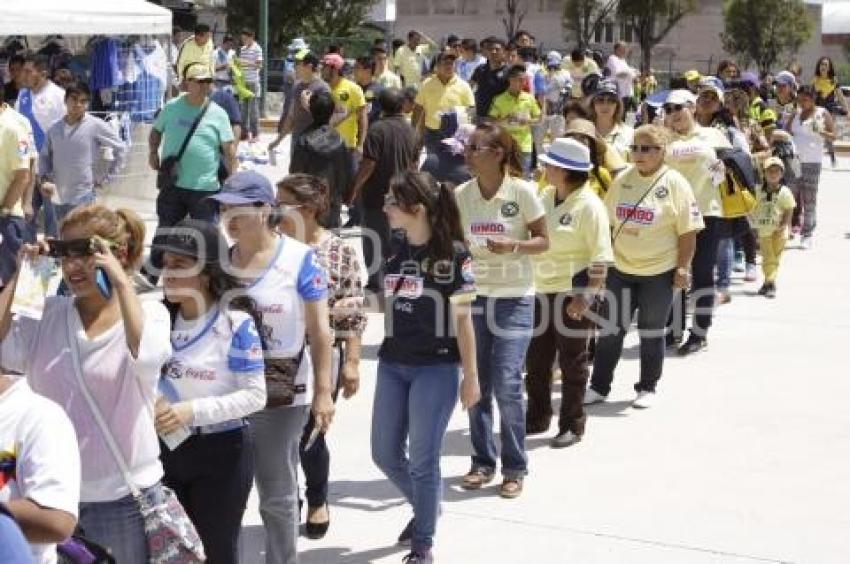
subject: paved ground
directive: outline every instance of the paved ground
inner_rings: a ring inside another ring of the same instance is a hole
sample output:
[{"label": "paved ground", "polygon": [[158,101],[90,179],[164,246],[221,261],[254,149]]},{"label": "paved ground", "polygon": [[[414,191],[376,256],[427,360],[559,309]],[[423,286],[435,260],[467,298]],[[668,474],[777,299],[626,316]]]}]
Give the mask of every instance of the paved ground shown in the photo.
[{"label": "paved ground", "polygon": [[[850,158],[843,158],[839,171],[825,170],[821,186],[819,223],[814,249],[806,253],[792,247],[785,256],[775,302],[753,295],[758,286],[737,281],[733,288],[733,301],[719,310],[708,351],[688,359],[669,357],[659,389],[659,405],[641,413],[629,407],[638,366],[635,335],[630,335],[609,403],[592,408],[585,441],[570,449],[555,451],[547,446],[549,436],[529,439],[530,472],[522,498],[511,501],[499,499],[495,486],[473,494],[458,488],[459,477],[468,469],[469,445],[466,414],[457,408],[444,444],[445,501],[436,541],[436,559],[445,564],[499,562],[709,563],[768,562],[840,563],[850,561],[850,480],[850,411],[847,407],[850,389],[844,353],[850,331],[850,303],[846,276],[850,276],[850,223],[844,213],[850,206]],[[412,512],[369,460],[370,413],[381,324],[380,316],[371,315],[362,368],[362,390],[352,401],[341,400],[329,441],[332,449],[331,528],[325,540],[300,540],[302,563],[399,563],[405,552],[393,543]],[[262,563],[262,527],[254,497],[244,519],[243,563]]]}]

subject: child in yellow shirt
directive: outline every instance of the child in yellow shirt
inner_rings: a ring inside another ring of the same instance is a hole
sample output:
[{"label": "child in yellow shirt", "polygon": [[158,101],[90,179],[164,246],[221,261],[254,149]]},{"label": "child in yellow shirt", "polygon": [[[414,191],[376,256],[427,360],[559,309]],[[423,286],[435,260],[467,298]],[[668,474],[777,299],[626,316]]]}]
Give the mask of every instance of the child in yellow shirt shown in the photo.
[{"label": "child in yellow shirt", "polygon": [[792,192],[782,181],[785,170],[782,160],[777,157],[769,157],[764,164],[764,184],[759,190],[757,204],[752,213],[753,220],[758,233],[763,260],[762,265],[764,276],[764,284],[757,293],[770,298],[776,298],[776,281],[781,257],[786,245],[792,214],[796,205]]}]

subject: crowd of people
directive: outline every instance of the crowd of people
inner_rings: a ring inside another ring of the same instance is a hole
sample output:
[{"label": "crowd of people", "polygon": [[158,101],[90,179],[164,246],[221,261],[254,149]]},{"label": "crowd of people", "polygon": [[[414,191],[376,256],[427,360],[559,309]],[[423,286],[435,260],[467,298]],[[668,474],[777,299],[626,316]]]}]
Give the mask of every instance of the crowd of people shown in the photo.
[{"label": "crowd of people", "polygon": [[[712,77],[688,70],[655,102],[657,84],[628,65],[628,46],[619,43],[605,63],[583,52],[538,54],[532,35],[523,31],[510,41],[449,38],[443,46],[416,30],[391,47],[381,41],[350,65],[341,46],[315,54],[301,38],[290,45],[292,78],[272,151],[290,136],[290,173],[275,184],[259,172],[238,169],[237,144],[258,137],[256,101],[264,57],[250,30],[241,33],[242,49],[234,55],[231,37],[215,50],[206,27],[198,26],[175,57],[182,92],[165,104],[151,128],[149,165],[157,174],[159,224],[146,261],[144,223],[132,210],[111,210],[96,201],[95,188],[121,169],[125,146],[86,109],[92,95],[83,83],[57,87],[38,56],[13,63],[14,105],[0,105],[0,501],[0,561],[55,563],[71,535],[106,550],[120,564],[146,563],[154,557],[143,507],[164,505],[173,496],[204,547],[181,561],[238,562],[239,531],[252,486],[256,484],[269,564],[295,563],[302,508],[298,466],[304,474],[305,533],[316,540],[329,532],[330,451],[324,436],[332,427],[338,393],[349,399],[360,387],[361,339],[371,305],[385,313],[385,334],[379,353],[370,437],[372,460],[412,506],[413,516],[397,540],[410,546],[407,564],[431,563],[441,498],[440,451],[457,400],[469,412],[470,466],[462,488],[480,490],[501,474],[498,496],[520,498],[530,467],[524,439],[552,427],[552,381],[560,378],[562,396],[552,448],[566,448],[588,438],[588,405],[607,400],[629,328],[636,316],[641,366],[632,406],[644,410],[655,403],[668,347],[685,357],[706,349],[717,306],[728,302],[732,271],[755,283],[759,252],[763,274],[759,294],[776,298],[781,257],[789,240],[799,235],[802,250],[813,246],[822,158],[837,135],[833,116],[847,111],[830,59],[820,60],[811,86],[790,70],[762,80],[725,60]],[[46,256],[58,259],[64,281],[57,295],[46,298],[40,317],[12,313],[21,264]],[[351,241],[338,234],[346,208],[349,225],[360,224],[366,272]],[[94,159],[103,148],[115,154],[106,178],[95,177]],[[162,302],[139,294],[162,284]],[[234,98],[244,98],[242,117],[234,118]],[[59,205],[42,219],[36,211],[47,203]],[[16,523],[32,550],[22,553]],[[496,442],[494,404],[499,408],[499,446]]]}]

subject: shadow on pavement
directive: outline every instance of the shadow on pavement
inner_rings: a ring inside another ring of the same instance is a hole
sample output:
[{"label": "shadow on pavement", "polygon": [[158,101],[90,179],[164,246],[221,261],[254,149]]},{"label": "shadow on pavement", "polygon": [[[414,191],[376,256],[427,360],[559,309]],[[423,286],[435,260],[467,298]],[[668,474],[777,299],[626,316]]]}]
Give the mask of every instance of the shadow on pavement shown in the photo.
[{"label": "shadow on pavement", "polygon": [[331,505],[368,512],[378,512],[403,505],[406,503],[401,494],[387,479],[361,481],[347,480],[332,481],[329,485],[329,500]]},{"label": "shadow on pavement", "polygon": [[623,412],[631,408],[632,402],[631,400],[622,400],[624,401],[607,402],[586,406],[586,411],[590,417],[625,417],[629,415]]},{"label": "shadow on pavement", "polygon": [[351,552],[351,549],[340,547],[327,547],[310,550],[303,550],[299,552],[299,562],[306,564],[349,563],[354,564],[362,564],[374,562],[379,559],[395,554],[403,554],[410,550],[404,547],[394,546],[390,547],[380,548],[359,552]]}]

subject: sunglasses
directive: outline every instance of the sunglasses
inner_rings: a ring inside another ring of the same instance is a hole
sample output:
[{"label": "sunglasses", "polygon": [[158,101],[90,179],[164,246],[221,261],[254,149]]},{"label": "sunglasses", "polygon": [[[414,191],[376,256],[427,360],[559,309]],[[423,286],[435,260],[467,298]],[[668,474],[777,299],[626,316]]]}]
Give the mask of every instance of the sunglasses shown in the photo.
[{"label": "sunglasses", "polygon": [[634,144],[630,146],[630,150],[632,153],[643,154],[647,154],[656,151],[661,150],[661,146],[655,145],[640,145]]},{"label": "sunglasses", "polygon": [[[47,255],[53,258],[80,258],[93,256],[97,249],[93,238],[84,238],[82,239],[63,240],[53,239],[48,239],[48,251]],[[116,249],[118,245],[109,244],[109,249]]]},{"label": "sunglasses", "polygon": [[665,113],[669,114],[682,111],[686,106],[686,104],[678,104],[666,103],[662,106]]}]

